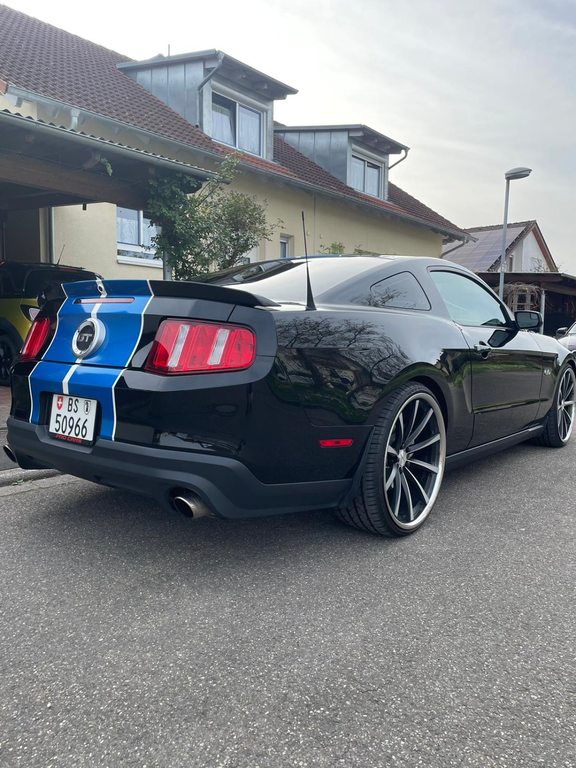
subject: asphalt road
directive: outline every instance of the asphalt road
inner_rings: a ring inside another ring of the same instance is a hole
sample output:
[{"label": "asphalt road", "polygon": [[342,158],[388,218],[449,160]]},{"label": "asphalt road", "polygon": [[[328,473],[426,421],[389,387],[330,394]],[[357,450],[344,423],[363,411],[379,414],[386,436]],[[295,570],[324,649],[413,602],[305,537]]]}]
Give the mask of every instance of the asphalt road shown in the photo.
[{"label": "asphalt road", "polygon": [[381,540],[344,527],[326,513],[237,522],[186,519],[166,514],[151,502],[62,476],[0,488],[0,553],[3,576],[0,589],[0,766],[35,768],[69,767],[228,768],[350,768],[470,766],[515,768],[576,766],[575,564],[576,560],[575,441],[565,450],[555,451],[525,446],[449,475],[432,518],[418,534],[401,541]]}]

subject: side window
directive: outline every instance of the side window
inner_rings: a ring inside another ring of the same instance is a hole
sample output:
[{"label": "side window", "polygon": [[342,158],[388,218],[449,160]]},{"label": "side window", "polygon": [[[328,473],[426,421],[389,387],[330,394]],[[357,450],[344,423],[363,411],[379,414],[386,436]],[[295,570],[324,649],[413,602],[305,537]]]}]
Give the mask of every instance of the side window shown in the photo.
[{"label": "side window", "polygon": [[496,298],[488,288],[484,288],[464,275],[448,272],[434,270],[429,273],[445,304],[451,318],[458,324],[469,326],[493,326],[497,327],[506,326],[509,322]]},{"label": "side window", "polygon": [[410,272],[402,272],[373,284],[370,289],[370,297],[368,302],[370,306],[424,310],[430,310],[430,304],[424,291],[415,277]]}]

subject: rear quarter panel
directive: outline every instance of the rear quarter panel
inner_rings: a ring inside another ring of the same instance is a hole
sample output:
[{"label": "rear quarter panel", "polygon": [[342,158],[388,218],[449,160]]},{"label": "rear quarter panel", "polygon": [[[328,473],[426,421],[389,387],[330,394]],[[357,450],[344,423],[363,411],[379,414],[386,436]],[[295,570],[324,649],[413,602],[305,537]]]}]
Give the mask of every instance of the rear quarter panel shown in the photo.
[{"label": "rear quarter panel", "polygon": [[469,443],[472,431],[469,383],[469,354],[460,330],[452,322],[426,312],[405,310],[387,310],[346,307],[319,308],[317,312],[287,311],[274,313],[278,337],[278,362],[285,379],[275,381],[278,396],[295,399],[303,405],[312,425],[322,427],[334,427],[344,425],[374,425],[387,394],[405,382],[418,379],[431,387],[441,402],[446,416],[449,452],[461,450]]}]

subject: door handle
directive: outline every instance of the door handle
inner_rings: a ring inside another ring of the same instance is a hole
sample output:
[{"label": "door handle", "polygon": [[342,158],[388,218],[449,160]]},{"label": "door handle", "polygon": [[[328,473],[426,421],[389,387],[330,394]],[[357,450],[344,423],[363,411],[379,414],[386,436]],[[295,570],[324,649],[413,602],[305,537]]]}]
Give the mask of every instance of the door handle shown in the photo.
[{"label": "door handle", "polygon": [[485,342],[481,341],[473,347],[474,351],[480,355],[484,360],[489,356],[491,352],[491,347]]}]

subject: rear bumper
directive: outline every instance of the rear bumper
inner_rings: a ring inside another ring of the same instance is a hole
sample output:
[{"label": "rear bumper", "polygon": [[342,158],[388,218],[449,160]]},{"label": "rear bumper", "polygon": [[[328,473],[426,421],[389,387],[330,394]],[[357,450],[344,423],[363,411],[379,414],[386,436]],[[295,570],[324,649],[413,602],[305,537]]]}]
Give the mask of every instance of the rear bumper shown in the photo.
[{"label": "rear bumper", "polygon": [[349,491],[352,483],[350,479],[298,483],[266,484],[259,481],[245,465],[236,460],[216,455],[146,447],[99,438],[93,446],[87,447],[61,443],[48,436],[46,426],[40,426],[10,417],[8,421],[8,443],[23,468],[51,468],[101,484],[151,496],[165,507],[170,505],[170,496],[174,489],[187,489],[198,495],[210,510],[217,516],[227,518],[253,517],[336,507]]}]

